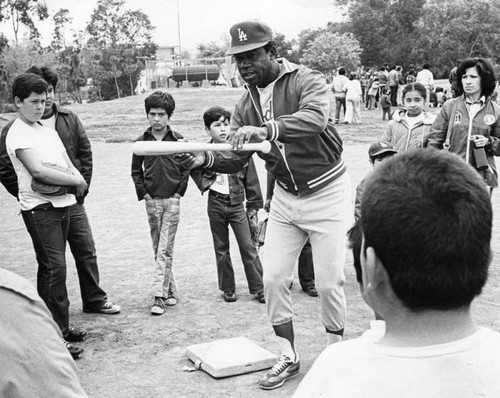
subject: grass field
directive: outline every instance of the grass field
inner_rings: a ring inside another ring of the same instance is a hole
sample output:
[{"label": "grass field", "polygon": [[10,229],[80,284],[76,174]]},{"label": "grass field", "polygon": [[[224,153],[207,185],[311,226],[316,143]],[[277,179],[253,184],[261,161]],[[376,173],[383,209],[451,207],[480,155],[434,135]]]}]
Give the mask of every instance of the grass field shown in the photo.
[{"label": "grass field", "polygon": [[[169,308],[164,316],[154,318],[149,314],[150,302],[147,292],[153,267],[152,252],[147,220],[143,202],[138,203],[130,175],[131,143],[147,126],[144,108],[146,94],[113,101],[70,106],[80,116],[92,142],[94,154],[94,175],[86,206],[93,230],[101,272],[101,284],[111,299],[122,306],[122,313],[115,316],[91,315],[82,312],[77,278],[72,258],[68,252],[68,286],[71,322],[88,330],[89,338],[82,345],[85,350],[84,357],[76,362],[84,389],[93,397],[287,397],[292,395],[302,377],[295,378],[276,391],[264,392],[256,384],[263,372],[217,380],[201,371],[190,373],[183,370],[190,363],[185,354],[185,346],[222,338],[245,336],[274,353],[279,352],[264,310],[248,293],[242,267],[233,238],[231,244],[236,271],[238,302],[229,304],[224,302],[217,288],[214,256],[206,212],[206,200],[191,183],[181,203],[181,218],[175,246],[174,269],[179,285],[181,297],[177,306]],[[21,218],[16,200],[0,189],[2,216],[0,220],[0,265],[14,271],[35,282],[36,278],[36,263],[32,245]],[[205,109],[213,105],[222,105],[231,109],[243,89],[214,88],[170,89],[177,103],[171,122],[173,128],[185,135],[188,140],[205,140],[201,116]],[[385,125],[381,120],[381,112],[362,110],[362,125],[339,125],[338,130],[345,143],[344,157],[354,188],[370,169],[367,157],[368,144],[380,136]],[[320,322],[318,301],[301,292],[296,277],[293,292],[297,343],[304,375],[325,345],[325,336]],[[499,240],[500,222],[495,212],[493,245],[494,256],[489,282],[473,307],[473,314],[479,324],[493,328],[500,317],[498,298],[500,294]],[[349,254],[346,264],[346,293],[348,306],[346,339],[356,337],[366,329],[373,314],[360,297]],[[262,160],[257,159],[258,175],[265,176]],[[495,192],[493,198],[494,209],[500,205],[500,194]]]}]

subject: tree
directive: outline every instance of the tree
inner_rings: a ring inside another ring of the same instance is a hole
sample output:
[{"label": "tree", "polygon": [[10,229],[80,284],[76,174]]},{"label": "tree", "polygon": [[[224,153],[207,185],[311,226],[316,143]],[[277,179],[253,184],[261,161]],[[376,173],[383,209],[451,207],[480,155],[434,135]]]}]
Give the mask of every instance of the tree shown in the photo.
[{"label": "tree", "polygon": [[66,47],[65,30],[67,24],[73,20],[69,15],[69,9],[60,9],[53,17],[54,27],[53,38],[51,42],[50,47],[55,51],[60,51]]},{"label": "tree", "polygon": [[419,59],[429,62],[438,76],[447,75],[450,69],[457,64],[459,60],[471,57],[479,57],[492,58],[496,63],[500,63],[500,5],[498,1],[479,0],[472,2],[466,0],[442,1],[430,0],[425,8],[425,12],[420,24],[421,35],[416,43],[416,54]]},{"label": "tree", "polygon": [[[135,85],[144,66],[139,60],[142,57],[151,58],[155,54],[157,45],[152,42],[152,32],[154,28],[149,20],[148,16],[139,10],[128,10],[125,6],[125,0],[99,0],[92,14],[86,30],[89,36],[87,47],[94,52],[100,52],[99,61],[101,69],[94,66],[86,69],[91,73],[97,73],[90,75],[96,83],[101,85],[99,89],[103,99],[108,99],[128,93],[133,94]],[[106,80],[112,80],[116,90],[110,90],[110,86]]]},{"label": "tree", "polygon": [[29,30],[31,39],[40,37],[39,32],[35,25],[33,18],[35,16],[41,21],[48,17],[48,10],[44,0],[0,0],[0,22],[11,20],[14,33],[16,46],[18,43],[18,34],[20,25],[26,26]]},{"label": "tree", "polygon": [[203,43],[199,43],[197,46],[197,58],[203,59],[208,58],[221,58],[225,57],[226,52],[230,46],[230,38],[228,34],[224,34],[220,36],[220,41],[211,41]]},{"label": "tree", "polygon": [[355,70],[360,64],[361,48],[358,41],[349,33],[343,34],[328,32],[323,32],[310,43],[305,51],[301,61],[310,68],[318,70],[326,74],[340,67],[344,67],[350,70]]}]

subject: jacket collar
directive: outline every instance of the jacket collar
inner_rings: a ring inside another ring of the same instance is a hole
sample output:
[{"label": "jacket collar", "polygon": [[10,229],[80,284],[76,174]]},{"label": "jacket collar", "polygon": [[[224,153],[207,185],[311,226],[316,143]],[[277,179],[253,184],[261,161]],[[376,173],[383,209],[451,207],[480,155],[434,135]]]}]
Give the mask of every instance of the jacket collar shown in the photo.
[{"label": "jacket collar", "polygon": [[[404,122],[404,117],[406,116],[407,110],[404,108],[396,108],[391,119],[397,122]],[[434,114],[427,112],[423,111],[424,118],[422,123],[425,125],[432,125],[436,117]]]},{"label": "jacket collar", "polygon": [[[280,65],[280,72],[276,80],[274,81],[278,81],[283,76],[286,74],[291,73],[299,69],[299,65],[293,63],[284,58],[280,58],[276,60]],[[252,88],[256,86],[251,86],[245,83],[244,87],[248,90]]]},{"label": "jacket collar", "polygon": [[[172,130],[168,124],[167,126],[167,132],[165,136],[167,136],[170,134],[175,138],[178,140],[180,140],[184,138],[183,135]],[[145,134],[152,137],[152,128],[151,126],[147,128],[144,134]]]}]

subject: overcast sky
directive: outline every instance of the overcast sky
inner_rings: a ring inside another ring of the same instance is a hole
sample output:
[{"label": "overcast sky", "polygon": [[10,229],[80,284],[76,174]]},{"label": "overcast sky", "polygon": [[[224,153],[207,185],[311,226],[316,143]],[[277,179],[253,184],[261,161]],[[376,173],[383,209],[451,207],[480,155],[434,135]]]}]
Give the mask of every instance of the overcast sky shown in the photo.
[{"label": "overcast sky", "polygon": [[[276,31],[284,34],[286,38],[290,40],[297,37],[300,31],[309,28],[325,27],[329,21],[339,20],[341,17],[332,4],[332,0],[178,0],[179,5],[181,50],[188,50],[194,52],[197,44],[212,40],[219,41],[220,35],[228,33],[231,25],[236,22],[247,19],[259,19],[265,21]],[[126,0],[126,8],[134,10],[140,9],[147,14],[155,28],[154,41],[161,46],[179,44],[177,21],[177,0]],[[46,0],[51,17],[60,8],[67,8],[73,20],[72,27],[78,30],[84,29],[98,0]],[[42,43],[46,45],[50,42],[53,29],[51,22],[37,23],[42,34]],[[8,23],[1,23],[0,30],[9,37],[13,39],[12,26]]]}]

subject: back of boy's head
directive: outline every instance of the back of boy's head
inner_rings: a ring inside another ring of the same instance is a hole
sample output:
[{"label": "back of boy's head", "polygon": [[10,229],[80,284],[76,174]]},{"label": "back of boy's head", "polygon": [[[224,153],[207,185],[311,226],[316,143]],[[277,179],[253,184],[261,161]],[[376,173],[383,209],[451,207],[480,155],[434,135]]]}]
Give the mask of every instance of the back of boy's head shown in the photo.
[{"label": "back of boy's head", "polygon": [[41,77],[33,73],[24,73],[17,76],[13,82],[12,91],[12,95],[15,100],[16,96],[20,101],[24,101],[27,98],[33,93],[40,94],[47,92],[47,84],[45,80]]},{"label": "back of boy's head", "polygon": [[50,67],[46,66],[40,67],[36,66],[32,66],[25,72],[28,73],[32,73],[37,75],[41,77],[50,85],[52,85],[54,89],[56,88],[58,81],[58,77],[57,75]]},{"label": "back of boy's head", "polygon": [[345,75],[346,73],[346,72],[345,68],[341,67],[340,69],[339,67],[338,74],[341,75]]},{"label": "back of boy's head", "polygon": [[221,107],[217,106],[208,109],[204,112],[203,117],[205,127],[209,129],[211,125],[214,121],[218,121],[223,116],[225,120],[230,121],[231,116],[231,112]]},{"label": "back of boy's head", "polygon": [[160,91],[156,91],[151,94],[145,99],[145,104],[146,114],[149,115],[150,110],[154,108],[161,108],[165,110],[168,118],[170,118],[175,108],[175,102],[173,98],[169,93]]},{"label": "back of boy's head", "polygon": [[456,155],[427,149],[417,149],[400,154],[385,161],[368,179],[361,204],[362,228],[365,240],[365,248],[372,247],[386,270],[393,290],[405,306],[412,311],[429,310],[448,310],[468,307],[475,296],[479,295],[487,279],[490,256],[490,247],[492,224],[492,210],[490,198],[483,181],[477,172]]}]

